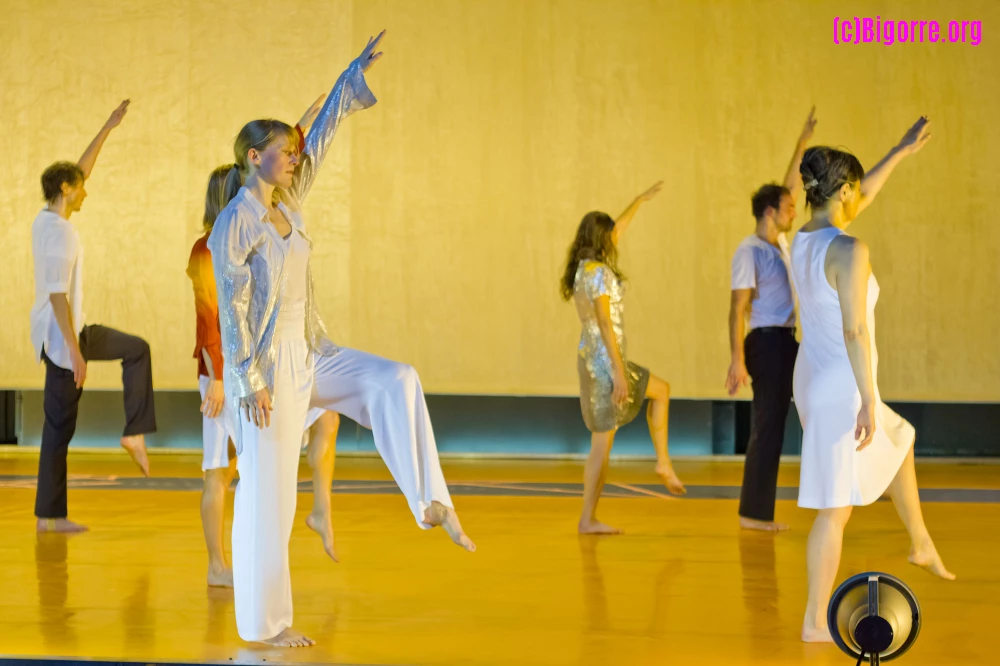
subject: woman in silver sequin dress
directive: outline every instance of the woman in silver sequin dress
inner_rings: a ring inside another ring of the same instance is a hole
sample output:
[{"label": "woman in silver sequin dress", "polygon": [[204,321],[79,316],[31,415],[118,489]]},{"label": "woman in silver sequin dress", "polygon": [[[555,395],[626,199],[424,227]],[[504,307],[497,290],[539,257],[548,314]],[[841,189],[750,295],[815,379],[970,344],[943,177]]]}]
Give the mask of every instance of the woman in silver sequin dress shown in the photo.
[{"label": "woman in silver sequin dress", "polygon": [[623,318],[623,277],[617,266],[617,243],[641,204],[653,198],[663,187],[659,182],[637,198],[616,221],[603,212],[589,212],[581,222],[574,242],[570,248],[561,287],[564,300],[574,299],[582,325],[578,354],[581,408],[585,424],[591,432],[591,450],[586,463],[584,481],[584,503],[579,524],[580,534],[618,534],[617,530],[596,520],[596,507],[604,484],[611,447],[617,430],[637,416],[645,398],[650,398],[646,416],[657,459],[656,471],[672,494],[685,494],[685,489],[673,470],[668,454],[667,435],[669,400],[669,385],[647,369],[627,360]]}]

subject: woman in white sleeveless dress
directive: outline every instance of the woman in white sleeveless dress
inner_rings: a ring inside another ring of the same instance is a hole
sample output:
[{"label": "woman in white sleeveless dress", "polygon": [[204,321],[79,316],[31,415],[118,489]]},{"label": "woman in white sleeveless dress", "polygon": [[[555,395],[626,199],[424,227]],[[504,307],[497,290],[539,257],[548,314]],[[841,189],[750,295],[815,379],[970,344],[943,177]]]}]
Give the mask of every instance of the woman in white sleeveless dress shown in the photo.
[{"label": "woman in white sleeveless dress", "polygon": [[883,403],[877,386],[878,359],[874,337],[874,309],[880,290],[870,268],[868,247],[842,231],[870,204],[896,165],[905,157],[916,153],[930,137],[928,121],[922,117],[906,134],[900,143],[866,175],[858,159],[849,153],[821,146],[807,150],[799,167],[812,217],[793,240],[791,255],[792,276],[799,299],[803,338],[794,373],[794,397],[804,430],[798,506],[819,510],[807,543],[809,591],[802,633],[803,641],[831,641],[825,613],[839,566],[844,528],[854,507],[870,504],[887,492],[911,537],[910,561],[947,580],[955,577],[945,569],[923,521],[917,489],[913,455],[915,429]]}]

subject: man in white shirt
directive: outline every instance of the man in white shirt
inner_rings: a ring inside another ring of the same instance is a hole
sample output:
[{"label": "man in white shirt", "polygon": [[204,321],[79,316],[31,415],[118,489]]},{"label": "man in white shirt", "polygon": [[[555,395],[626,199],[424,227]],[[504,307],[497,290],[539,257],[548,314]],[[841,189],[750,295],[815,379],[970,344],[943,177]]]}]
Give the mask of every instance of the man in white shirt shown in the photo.
[{"label": "man in white shirt", "polygon": [[90,360],[122,360],[126,422],[121,444],[147,477],[149,472],[144,435],[156,431],[149,346],[143,339],[98,325],[84,326],[82,269],[83,253],[78,232],[68,219],[79,211],[86,196],[84,184],[91,172],[105,140],[126,114],[129,103],[127,99],[115,110],[77,163],[57,162],[46,169],[40,180],[47,204],[32,224],[32,242],[35,284],[35,300],[31,313],[31,336],[37,360],[45,362],[44,417],[35,510],[38,532],[79,532],[88,529],[67,519],[67,455],[69,443],[75,431],[78,405]]},{"label": "man in white shirt", "polygon": [[[737,249],[732,262],[731,301],[729,320],[731,359],[726,386],[731,397],[752,379],[751,431],[747,447],[739,510],[741,528],[768,531],[784,531],[788,526],[774,522],[777,478],[786,420],[792,397],[792,380],[798,345],[795,336],[796,304],[790,277],[788,245],[785,235],[791,229],[795,216],[795,201],[802,187],[799,165],[816,122],[812,109],[798,140],[783,183],[763,185],[752,197],[752,210],[756,223],[755,233],[746,238]],[[748,321],[749,333],[745,335]]]}]

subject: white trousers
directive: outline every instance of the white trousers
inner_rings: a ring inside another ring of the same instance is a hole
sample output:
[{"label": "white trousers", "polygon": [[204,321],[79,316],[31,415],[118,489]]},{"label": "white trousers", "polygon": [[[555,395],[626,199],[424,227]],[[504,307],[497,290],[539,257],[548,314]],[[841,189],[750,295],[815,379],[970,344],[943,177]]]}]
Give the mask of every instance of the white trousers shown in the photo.
[{"label": "white trousers", "polygon": [[237,462],[240,479],[236,490],[232,537],[235,612],[238,632],[242,640],[253,641],[270,639],[292,625],[293,615],[288,549],[296,509],[298,468],[303,431],[309,406],[313,376],[307,343],[304,338],[304,320],[300,318],[284,326],[280,318],[275,336],[276,356],[274,398],[269,428],[259,429],[242,415],[237,418],[243,445]]},{"label": "white trousers", "polygon": [[[202,471],[227,468],[229,464],[228,444],[230,439],[235,440],[235,435],[224,411],[212,419],[203,415],[203,454]],[[325,410],[316,408],[309,410],[304,427],[305,431],[312,427]],[[199,375],[199,387],[202,400],[204,400],[210,381],[209,377],[205,375]],[[302,445],[303,449],[308,443],[308,435],[304,433]]]},{"label": "white trousers", "polygon": [[352,349],[343,349],[333,357],[316,356],[310,361],[305,340],[282,338],[280,324],[276,336],[277,351],[273,408],[270,427],[260,430],[240,416],[242,451],[238,457],[239,482],[236,493],[233,528],[234,593],[238,634],[246,641],[270,639],[293,624],[288,546],[295,515],[299,445],[307,414],[317,409],[338,412],[373,430],[376,447],[403,494],[418,525],[427,530],[423,514],[433,501],[453,507],[440,465],[433,431],[418,375],[413,367]]},{"label": "white trousers", "polygon": [[314,377],[310,407],[339,413],[372,430],[376,447],[405,498],[419,526],[425,529],[431,527],[423,522],[425,511],[434,500],[448,507],[453,507],[440,464],[432,426],[418,374],[413,367],[353,349],[344,348],[332,357],[315,356],[314,361]]}]

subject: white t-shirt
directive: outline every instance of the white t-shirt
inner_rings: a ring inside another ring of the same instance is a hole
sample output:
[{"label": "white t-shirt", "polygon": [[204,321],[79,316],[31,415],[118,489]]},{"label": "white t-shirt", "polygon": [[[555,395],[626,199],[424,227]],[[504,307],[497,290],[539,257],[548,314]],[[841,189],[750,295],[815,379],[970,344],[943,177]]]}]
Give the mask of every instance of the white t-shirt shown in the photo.
[{"label": "white t-shirt", "polygon": [[731,290],[753,289],[749,330],[765,327],[795,327],[795,303],[789,268],[790,260],[787,241],[783,233],[778,236],[778,248],[754,234],[743,240],[735,252],[732,263]]},{"label": "white t-shirt", "polygon": [[78,337],[84,326],[83,297],[83,251],[77,230],[72,224],[55,213],[43,209],[32,224],[32,245],[35,285],[35,300],[30,314],[31,334],[36,360],[40,361],[43,348],[48,358],[58,366],[68,370],[72,369],[71,356],[55,317],[49,296],[55,293],[65,293],[68,301],[76,334]]}]

